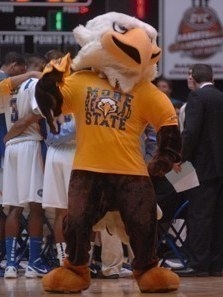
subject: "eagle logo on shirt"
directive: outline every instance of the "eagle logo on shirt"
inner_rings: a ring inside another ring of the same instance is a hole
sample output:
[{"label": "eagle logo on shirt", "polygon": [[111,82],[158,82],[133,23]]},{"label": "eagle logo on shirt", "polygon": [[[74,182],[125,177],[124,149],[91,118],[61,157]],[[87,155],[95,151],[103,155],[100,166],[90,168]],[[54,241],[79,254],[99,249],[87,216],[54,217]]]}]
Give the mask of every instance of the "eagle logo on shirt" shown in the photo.
[{"label": "eagle logo on shirt", "polygon": [[110,98],[101,98],[97,105],[97,106],[103,113],[105,118],[109,113],[111,113],[116,112],[118,107],[117,108],[117,103],[113,100]]}]

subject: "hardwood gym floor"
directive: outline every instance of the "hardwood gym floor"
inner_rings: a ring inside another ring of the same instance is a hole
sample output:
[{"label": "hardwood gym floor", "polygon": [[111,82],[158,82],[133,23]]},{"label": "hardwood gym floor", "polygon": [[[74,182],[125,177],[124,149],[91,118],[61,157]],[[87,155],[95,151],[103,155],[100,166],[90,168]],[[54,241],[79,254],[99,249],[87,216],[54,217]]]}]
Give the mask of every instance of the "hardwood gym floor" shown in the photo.
[{"label": "hardwood gym floor", "polygon": [[187,277],[181,278],[181,284],[179,290],[174,292],[158,294],[141,294],[134,279],[130,278],[121,278],[117,280],[109,280],[93,279],[89,289],[79,294],[57,294],[44,292],[41,283],[41,279],[26,279],[23,275],[17,279],[8,279],[0,278],[0,297],[61,297],[63,296],[88,297],[147,297],[197,297],[223,297],[223,277]]}]

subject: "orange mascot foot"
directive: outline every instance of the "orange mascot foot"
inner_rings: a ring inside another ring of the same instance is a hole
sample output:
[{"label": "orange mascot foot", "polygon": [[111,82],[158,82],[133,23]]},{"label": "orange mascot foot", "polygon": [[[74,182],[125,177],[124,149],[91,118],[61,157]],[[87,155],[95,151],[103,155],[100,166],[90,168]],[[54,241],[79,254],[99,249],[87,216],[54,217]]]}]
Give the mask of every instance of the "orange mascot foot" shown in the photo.
[{"label": "orange mascot foot", "polygon": [[43,277],[42,282],[44,290],[49,292],[66,293],[77,293],[88,288],[90,285],[91,278],[90,277],[90,273],[89,269],[87,265],[77,266],[72,265],[67,259],[64,262],[64,266],[62,267],[56,268],[51,271]]},{"label": "orange mascot foot", "polygon": [[178,289],[180,281],[179,276],[170,270],[162,267],[155,267],[153,268],[143,272],[139,271],[134,271],[134,276],[138,284],[139,288],[142,293],[163,293],[176,290]]}]

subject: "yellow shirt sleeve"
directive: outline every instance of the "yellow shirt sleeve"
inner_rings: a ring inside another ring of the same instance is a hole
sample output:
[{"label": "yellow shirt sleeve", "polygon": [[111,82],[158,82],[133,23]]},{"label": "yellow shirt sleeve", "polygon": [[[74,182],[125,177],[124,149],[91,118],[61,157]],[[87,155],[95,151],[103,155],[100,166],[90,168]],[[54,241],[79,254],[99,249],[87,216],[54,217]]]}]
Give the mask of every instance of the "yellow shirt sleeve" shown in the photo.
[{"label": "yellow shirt sleeve", "polygon": [[140,97],[144,97],[144,99],[141,105],[141,111],[144,116],[148,121],[155,129],[157,132],[162,126],[177,125],[178,125],[178,120],[175,109],[169,98],[154,85],[151,83],[145,86],[141,86],[140,91],[138,96]]},{"label": "yellow shirt sleeve", "polygon": [[10,94],[12,89],[11,80],[10,78],[5,78],[7,79],[2,79],[4,80],[0,81],[0,95],[6,95]]}]

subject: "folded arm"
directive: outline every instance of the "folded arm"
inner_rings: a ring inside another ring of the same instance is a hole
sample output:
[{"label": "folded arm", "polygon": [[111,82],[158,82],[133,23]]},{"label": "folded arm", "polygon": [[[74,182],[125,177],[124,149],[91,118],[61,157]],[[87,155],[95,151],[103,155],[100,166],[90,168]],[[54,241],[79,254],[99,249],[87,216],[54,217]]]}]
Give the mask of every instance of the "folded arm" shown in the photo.
[{"label": "folded arm", "polygon": [[11,139],[22,134],[29,125],[35,122],[37,122],[42,118],[41,115],[39,115],[32,113],[30,113],[28,114],[14,123],[13,125],[5,136],[4,139],[4,143],[5,143]]},{"label": "folded arm", "polygon": [[30,71],[23,74],[18,75],[6,78],[1,81],[0,82],[0,95],[6,95],[11,93],[11,91],[18,87],[22,82],[30,78],[40,78],[41,76],[41,72],[35,71]]}]

